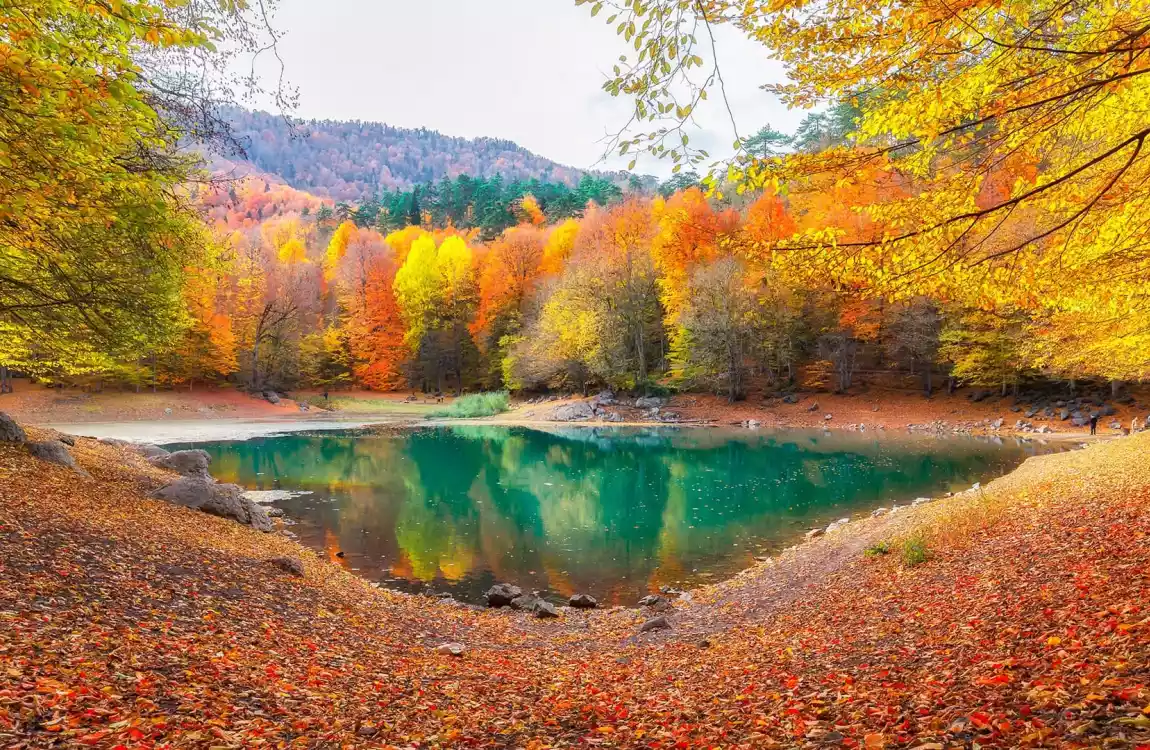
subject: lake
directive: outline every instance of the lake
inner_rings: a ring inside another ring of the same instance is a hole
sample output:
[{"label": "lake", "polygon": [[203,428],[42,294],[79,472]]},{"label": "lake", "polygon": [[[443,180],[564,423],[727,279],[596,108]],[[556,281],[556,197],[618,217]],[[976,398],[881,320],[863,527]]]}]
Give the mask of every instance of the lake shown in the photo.
[{"label": "lake", "polygon": [[502,581],[560,596],[588,592],[607,604],[629,604],[664,585],[684,587],[720,580],[799,540],[807,530],[850,515],[971,486],[1009,471],[1030,455],[1060,449],[1031,442],[975,438],[699,428],[533,428],[466,425],[385,432],[353,431],[292,434],[194,445],[211,453],[213,476],[252,489],[282,489],[308,492],[276,503],[296,524],[290,527],[307,544],[359,574],[394,589],[451,593],[463,601],[480,602],[488,586]]}]

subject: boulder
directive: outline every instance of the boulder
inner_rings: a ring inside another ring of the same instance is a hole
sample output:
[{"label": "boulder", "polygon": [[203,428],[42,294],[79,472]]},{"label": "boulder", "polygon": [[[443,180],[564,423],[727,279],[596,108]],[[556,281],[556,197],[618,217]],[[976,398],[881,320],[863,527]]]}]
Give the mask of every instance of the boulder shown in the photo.
[{"label": "boulder", "polygon": [[41,460],[67,467],[79,473],[87,475],[87,472],[80,468],[63,443],[53,440],[54,441],[30,442],[24,443],[29,454]]},{"label": "boulder", "polygon": [[885,507],[879,507],[871,512],[871,517],[879,517],[887,514],[891,511]]},{"label": "boulder", "polygon": [[821,529],[811,529],[804,534],[805,539],[809,541],[810,540],[823,535],[825,530]]},{"label": "boulder", "polygon": [[833,522],[826,527],[825,533],[831,533],[836,531],[846,525],[850,523],[850,518],[842,518],[834,522]]},{"label": "boulder", "polygon": [[598,603],[596,599],[586,594],[577,594],[570,597],[569,601],[569,605],[574,608],[585,609],[592,609],[598,607]]},{"label": "boulder", "polygon": [[665,601],[661,596],[652,594],[644,597],[638,601],[639,606],[643,606],[648,607],[655,606]]},{"label": "boulder", "polygon": [[539,597],[533,594],[524,594],[513,599],[509,605],[513,609],[525,611],[533,611],[537,604],[542,601]]},{"label": "boulder", "polygon": [[19,443],[23,443],[27,441],[27,437],[25,432],[19,424],[7,414],[0,412],[0,442]]},{"label": "boulder", "polygon": [[273,405],[279,405],[281,401],[280,396],[274,391],[268,390],[263,392],[263,398]]},{"label": "boulder", "polygon": [[183,450],[156,456],[149,459],[150,463],[157,467],[172,470],[185,477],[196,477],[209,478],[208,469],[211,460],[210,455],[205,451],[197,449],[193,450]]},{"label": "boulder", "polygon": [[592,398],[591,402],[593,407],[612,405],[616,403],[616,394],[609,390],[604,390]]},{"label": "boulder", "polygon": [[72,435],[66,434],[59,434],[58,440],[65,445],[70,447],[74,447],[76,443],[76,437]]},{"label": "boulder", "polygon": [[1033,406],[1025,411],[1025,418],[1030,419],[1034,418],[1039,412],[1039,408],[1037,406]]},{"label": "boulder", "polygon": [[272,566],[284,572],[300,577],[304,577],[304,568],[301,560],[294,557],[282,556],[273,558],[268,561]]},{"label": "boulder", "polygon": [[154,498],[214,515],[231,519],[263,532],[270,532],[274,529],[271,521],[263,507],[245,497],[243,489],[234,484],[219,484],[209,477],[197,476],[185,476],[153,493]]},{"label": "boulder", "polygon": [[1059,411],[1059,419],[1062,421],[1066,421],[1070,419],[1071,415],[1071,409],[1064,407]]},{"label": "boulder", "polygon": [[129,443],[126,447],[130,450],[148,459],[158,458],[170,455],[170,452],[156,445],[144,443]]},{"label": "boulder", "polygon": [[1101,408],[1099,412],[1100,416],[1105,417],[1113,416],[1116,414],[1116,410],[1113,406],[1109,404],[1101,405]]},{"label": "boulder", "polygon": [[997,430],[1002,428],[1004,422],[1003,418],[996,418],[990,425],[992,429]]},{"label": "boulder", "polygon": [[1071,422],[1074,426],[1081,427],[1088,425],[1090,421],[1090,417],[1088,415],[1077,413],[1072,417]]},{"label": "boulder", "polygon": [[783,402],[787,404],[796,404],[800,401],[800,397],[796,394],[786,394],[782,399]]},{"label": "boulder", "polygon": [[643,633],[671,628],[670,623],[665,616],[661,615],[644,622],[639,628],[639,632]]},{"label": "boulder", "polygon": [[440,645],[435,649],[437,653],[457,657],[462,657],[466,651],[466,647],[462,644],[457,642],[449,642]]},{"label": "boulder", "polygon": [[511,606],[512,601],[522,596],[524,592],[518,587],[510,584],[500,583],[493,586],[486,592],[485,596],[488,607],[494,607]]},{"label": "boulder", "polygon": [[578,402],[557,407],[553,414],[553,420],[563,422],[588,420],[595,416],[593,407],[589,404],[585,402]]},{"label": "boulder", "polygon": [[646,409],[660,408],[666,401],[666,399],[659,397],[650,396],[636,399],[635,404],[635,408]]},{"label": "boulder", "polygon": [[533,609],[534,616],[538,619],[553,619],[559,617],[558,609],[551,603],[540,599],[535,605]]}]

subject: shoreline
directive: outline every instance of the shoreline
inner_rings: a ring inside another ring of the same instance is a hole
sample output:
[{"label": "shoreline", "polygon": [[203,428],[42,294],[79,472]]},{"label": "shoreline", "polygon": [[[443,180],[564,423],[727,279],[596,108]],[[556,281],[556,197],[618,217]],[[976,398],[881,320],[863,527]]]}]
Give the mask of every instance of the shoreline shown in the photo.
[{"label": "shoreline", "polygon": [[[803,734],[834,732],[857,743],[900,727],[898,745],[963,743],[967,726],[948,729],[957,718],[1012,712],[993,726],[1000,744],[1017,745],[1033,716],[1045,725],[1048,739],[1070,738],[1087,695],[1110,696],[1103,732],[1111,718],[1139,715],[1147,697],[1138,670],[1085,674],[1072,667],[1087,657],[1110,663],[1144,635],[1140,604],[1150,592],[1150,579],[1129,576],[1150,566],[1150,549],[1136,541],[1150,531],[1150,470],[1145,461],[1150,434],[1030,459],[977,490],[860,520],[773,556],[722,582],[694,588],[665,608],[561,609],[559,619],[538,620],[524,612],[482,610],[377,588],[280,534],[263,534],[230,521],[143,497],[142,480],[156,481],[158,471],[124,448],[79,439],[72,451],[89,478],[33,458],[18,446],[0,445],[0,647],[10,667],[0,678],[0,737],[77,742],[111,748],[140,725],[154,741],[192,745],[212,725],[237,745],[249,739],[305,737],[342,744],[371,741],[386,744],[435,743],[454,731],[447,746],[495,737],[507,745],[578,744],[581,737],[609,737],[611,746],[644,746],[667,711],[691,710],[695,735],[711,744],[785,744],[795,732],[774,722],[821,685],[848,683],[849,701],[836,701],[804,720]],[[10,709],[49,684],[77,684],[77,664],[88,692],[72,692],[37,718]],[[909,566],[895,553],[868,557],[868,546],[920,533],[930,547],[924,564]],[[956,658],[972,652],[988,653],[958,678],[937,679]],[[918,712],[917,692],[929,680],[943,714]],[[1065,694],[1036,697],[1035,690],[1060,674],[1069,661]],[[223,713],[197,695],[251,695]],[[1069,628],[1074,634],[1075,659],[1049,662]],[[274,566],[284,554],[301,561],[298,577]],[[63,725],[50,723],[74,702],[78,719]],[[1103,631],[1092,618],[1103,604],[1114,623]],[[468,705],[466,725],[452,721],[456,705]],[[510,704],[519,712],[513,728],[501,720]],[[275,706],[276,722],[261,721],[262,706]],[[132,648],[107,635],[131,632]],[[31,427],[30,438],[50,439],[51,432]],[[755,721],[731,723],[746,710]],[[153,722],[176,712],[181,721]],[[136,674],[134,690],[120,678]],[[449,709],[429,715],[429,703]]]}]

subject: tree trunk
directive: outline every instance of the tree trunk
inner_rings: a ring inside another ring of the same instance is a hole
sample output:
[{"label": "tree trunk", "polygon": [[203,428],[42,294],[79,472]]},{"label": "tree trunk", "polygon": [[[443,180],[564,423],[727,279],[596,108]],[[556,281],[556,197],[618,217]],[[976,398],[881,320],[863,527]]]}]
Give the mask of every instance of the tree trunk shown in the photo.
[{"label": "tree trunk", "polygon": [[152,376],[152,392],[155,393],[157,392],[158,369],[157,364],[157,356],[155,351],[151,352]]},{"label": "tree trunk", "polygon": [[1111,388],[1111,398],[1117,398],[1121,390],[1124,381],[1118,380],[1113,380],[1110,382]]},{"label": "tree trunk", "polygon": [[925,383],[924,388],[926,397],[931,398],[933,389],[932,380],[932,366],[928,364],[924,369],[924,377]]},{"label": "tree trunk", "polygon": [[948,395],[953,395],[956,389],[956,378],[953,376],[949,376],[947,384],[947,391]]}]

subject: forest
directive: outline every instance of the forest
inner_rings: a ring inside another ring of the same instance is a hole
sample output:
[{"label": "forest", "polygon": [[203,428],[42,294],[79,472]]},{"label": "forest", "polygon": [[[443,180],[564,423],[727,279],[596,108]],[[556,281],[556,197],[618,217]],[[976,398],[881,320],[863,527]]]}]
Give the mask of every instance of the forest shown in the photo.
[{"label": "forest", "polygon": [[[780,25],[757,29],[794,59],[796,80],[778,93],[797,107],[821,80],[831,100],[788,136],[767,126],[738,144],[737,159],[700,180],[705,157],[674,129],[692,104],[672,104],[656,83],[689,42],[620,27],[644,57],[605,85],[610,92],[635,97],[640,123],[673,121],[652,135],[620,140],[618,151],[643,150],[674,162],[673,177],[657,190],[640,178],[622,187],[602,176],[549,180],[547,169],[449,176],[387,188],[377,173],[339,202],[258,174],[231,180],[207,177],[182,146],[188,137],[239,149],[234,108],[204,113],[161,86],[129,85],[141,63],[127,53],[92,52],[85,39],[120,39],[164,49],[196,48],[202,37],[143,3],[137,19],[77,15],[63,2],[49,5],[73,30],[29,24],[18,60],[39,63],[4,72],[7,128],[1,153],[0,371],[90,387],[187,387],[229,384],[253,390],[352,387],[457,392],[476,390],[705,389],[740,400],[752,387],[852,389],[862,371],[883,370],[919,378],[926,394],[943,382],[1015,390],[1032,379],[1138,381],[1150,375],[1144,222],[1145,131],[1112,113],[1139,101],[1141,66],[1108,51],[1096,70],[1070,60],[1049,97],[1020,83],[979,104],[958,92],[991,91],[1003,75],[1019,76],[1042,52],[1026,49],[949,73],[929,69],[930,47],[903,49],[916,75],[951,80],[942,109],[916,101],[919,89],[876,84],[874,71],[834,57],[812,30],[799,47]],[[330,139],[381,148],[394,133],[378,125],[330,123],[297,148],[303,159]],[[248,142],[255,163],[274,161],[300,185],[316,185],[275,134]],[[657,4],[619,10],[620,17],[673,26],[683,9]],[[835,73],[803,62],[818,53],[839,61]],[[104,108],[98,125],[76,113],[76,104]],[[268,119],[254,116],[243,127],[272,132]],[[106,79],[117,68],[125,72],[112,89]]]}]

